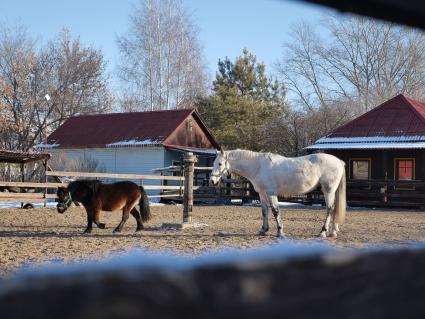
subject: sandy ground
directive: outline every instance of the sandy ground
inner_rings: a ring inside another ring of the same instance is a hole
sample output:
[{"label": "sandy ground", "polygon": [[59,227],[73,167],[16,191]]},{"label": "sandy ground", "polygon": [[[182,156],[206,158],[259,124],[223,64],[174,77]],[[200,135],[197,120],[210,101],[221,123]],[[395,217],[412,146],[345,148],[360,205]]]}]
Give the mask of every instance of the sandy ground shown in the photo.
[{"label": "sandy ground", "polygon": [[[225,206],[194,206],[193,218],[199,227],[180,230],[161,229],[162,223],[177,223],[182,221],[182,207],[173,205],[152,207],[153,219],[147,223],[144,231],[135,233],[136,222],[131,216],[121,234],[113,234],[112,230],[120,221],[121,213],[102,212],[101,219],[108,227],[104,230],[95,228],[92,234],[83,235],[86,219],[85,210],[79,207],[70,208],[64,215],[59,214],[52,208],[26,210],[13,208],[9,209],[0,209],[0,278],[5,278],[23,267],[31,267],[45,261],[73,262],[82,260],[103,259],[116,254],[126,254],[131,248],[142,248],[155,251],[160,250],[167,250],[192,256],[211,249],[224,249],[228,247],[247,249],[277,242],[275,235],[276,229],[274,221],[270,215],[270,236],[262,237],[256,235],[261,226],[261,211],[259,207]],[[286,207],[281,209],[283,213],[284,230],[287,240],[325,241],[338,249],[354,249],[375,245],[396,247],[412,245],[425,242],[425,212],[411,211],[350,209],[337,239],[318,239],[317,235],[322,225],[325,214],[323,208],[312,208]]]}]

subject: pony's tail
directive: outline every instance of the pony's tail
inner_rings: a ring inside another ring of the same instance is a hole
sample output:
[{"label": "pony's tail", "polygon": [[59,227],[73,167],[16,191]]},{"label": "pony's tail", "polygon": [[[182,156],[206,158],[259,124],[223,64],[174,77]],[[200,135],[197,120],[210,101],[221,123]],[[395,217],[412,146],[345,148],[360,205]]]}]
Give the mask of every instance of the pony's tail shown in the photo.
[{"label": "pony's tail", "polygon": [[139,201],[140,211],[142,221],[145,222],[151,219],[151,215],[149,201],[146,193],[143,187],[144,186],[140,186],[141,193],[141,197]]},{"label": "pony's tail", "polygon": [[346,183],[345,162],[341,161],[343,165],[343,171],[341,179],[335,195],[335,219],[336,223],[341,224],[344,222],[346,211]]}]

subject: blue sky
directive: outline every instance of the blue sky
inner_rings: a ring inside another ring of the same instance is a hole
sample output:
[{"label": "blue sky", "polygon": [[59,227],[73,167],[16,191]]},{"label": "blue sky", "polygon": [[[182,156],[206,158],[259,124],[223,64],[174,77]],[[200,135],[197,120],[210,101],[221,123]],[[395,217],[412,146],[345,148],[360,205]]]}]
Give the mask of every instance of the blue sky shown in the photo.
[{"label": "blue sky", "polygon": [[[214,76],[217,67],[218,59],[228,56],[232,59],[241,54],[243,48],[247,47],[252,53],[256,54],[259,61],[265,62],[268,70],[272,69],[272,64],[276,62],[282,52],[282,43],[287,40],[291,25],[302,19],[316,24],[328,10],[321,7],[293,1],[261,0],[183,0],[184,6],[193,16],[200,29],[200,40],[203,46],[207,65]],[[128,27],[128,16],[131,9],[131,4],[140,0],[70,0],[66,1],[50,0],[15,0],[3,2],[0,14],[0,22],[13,24],[17,21],[29,27],[29,33],[41,42],[51,39],[64,27],[70,30],[73,36],[79,36],[83,44],[90,45],[102,50],[108,63],[108,70],[112,73],[115,69],[119,55],[116,43],[116,36],[125,33]]]}]

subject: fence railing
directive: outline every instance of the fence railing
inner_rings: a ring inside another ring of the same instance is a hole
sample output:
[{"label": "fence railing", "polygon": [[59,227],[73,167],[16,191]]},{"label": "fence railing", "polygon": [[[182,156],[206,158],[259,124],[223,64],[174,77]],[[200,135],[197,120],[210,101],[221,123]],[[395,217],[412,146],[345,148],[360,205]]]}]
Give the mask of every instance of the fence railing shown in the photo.
[{"label": "fence railing", "polygon": [[[347,180],[347,201],[351,205],[400,206],[425,206],[425,181],[419,180],[406,181],[384,180]],[[89,173],[82,172],[46,171],[46,177],[57,177],[113,179],[123,180],[128,179],[135,181],[149,191],[158,191],[157,193],[148,195],[149,198],[159,198],[184,201],[184,187],[185,176],[152,175],[142,174]],[[258,195],[249,181],[242,178],[224,178],[218,187],[210,186],[206,175],[202,178],[197,177],[196,173],[198,169],[194,167],[191,177],[194,182],[191,189],[193,201],[214,202],[229,202],[236,199],[245,202],[259,199]],[[56,199],[56,188],[61,187],[66,187],[68,183],[50,182],[8,182],[0,181],[0,188],[16,188],[21,192],[0,192],[0,201],[7,202],[36,203],[45,203],[49,200]],[[280,200],[293,201],[309,204],[324,202],[323,195],[319,189],[305,195],[280,198]],[[203,167],[199,170],[209,173],[212,169]],[[159,185],[149,185],[149,181],[159,181]]]},{"label": "fence railing", "polygon": [[[404,181],[390,180],[347,180],[347,201],[349,205],[383,206],[420,207],[425,207],[425,181],[419,180]],[[223,178],[219,187],[200,187],[194,194],[195,200],[214,200],[220,202],[227,202],[236,199],[244,201],[259,200],[258,194],[254,189],[252,185],[248,180],[241,178]],[[324,203],[324,198],[320,188],[309,193],[302,195],[283,197],[279,197],[280,201],[300,202],[306,204]]]},{"label": "fence railing", "polygon": [[[138,180],[138,184],[142,185],[147,190],[156,190],[160,191],[167,190],[177,190],[180,197],[183,196],[184,187],[183,184],[175,186],[176,185],[164,185],[162,182],[167,180],[180,181],[184,181],[184,176],[166,176],[150,175],[128,174],[97,173],[77,172],[50,171],[46,171],[46,177],[62,177],[85,178],[101,178],[125,180],[125,179]],[[12,187],[20,192],[0,192],[0,201],[7,202],[25,202],[34,203],[45,202],[49,199],[57,199],[56,192],[49,194],[49,190],[55,190],[60,187],[65,187],[69,184],[66,182],[61,183],[55,182],[10,182],[0,181],[0,187],[4,188],[8,188]],[[151,198],[158,198],[171,196],[164,194],[153,194],[147,196]],[[161,181],[160,185],[143,185],[148,181]]]}]

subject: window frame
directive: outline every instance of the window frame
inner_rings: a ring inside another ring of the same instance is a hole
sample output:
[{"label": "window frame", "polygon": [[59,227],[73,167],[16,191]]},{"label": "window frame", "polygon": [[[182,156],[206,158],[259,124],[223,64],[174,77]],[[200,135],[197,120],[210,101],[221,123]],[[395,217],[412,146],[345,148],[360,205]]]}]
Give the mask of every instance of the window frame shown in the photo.
[{"label": "window frame", "polygon": [[[371,159],[370,157],[368,158],[349,158],[349,180],[354,181],[370,181],[371,179]],[[352,174],[353,172],[353,162],[356,161],[367,161],[368,163],[368,178],[366,179],[354,179]]]},{"label": "window frame", "polygon": [[[399,161],[405,161],[410,160],[413,162],[412,171],[412,181],[416,180],[416,159],[412,157],[409,158],[405,157],[399,157],[401,158],[396,157],[395,159],[394,157],[394,182],[403,182],[403,180],[399,180],[398,173],[399,169],[398,164]],[[394,189],[401,190],[414,190],[415,188],[415,186],[409,187],[396,187],[394,184]]]}]

